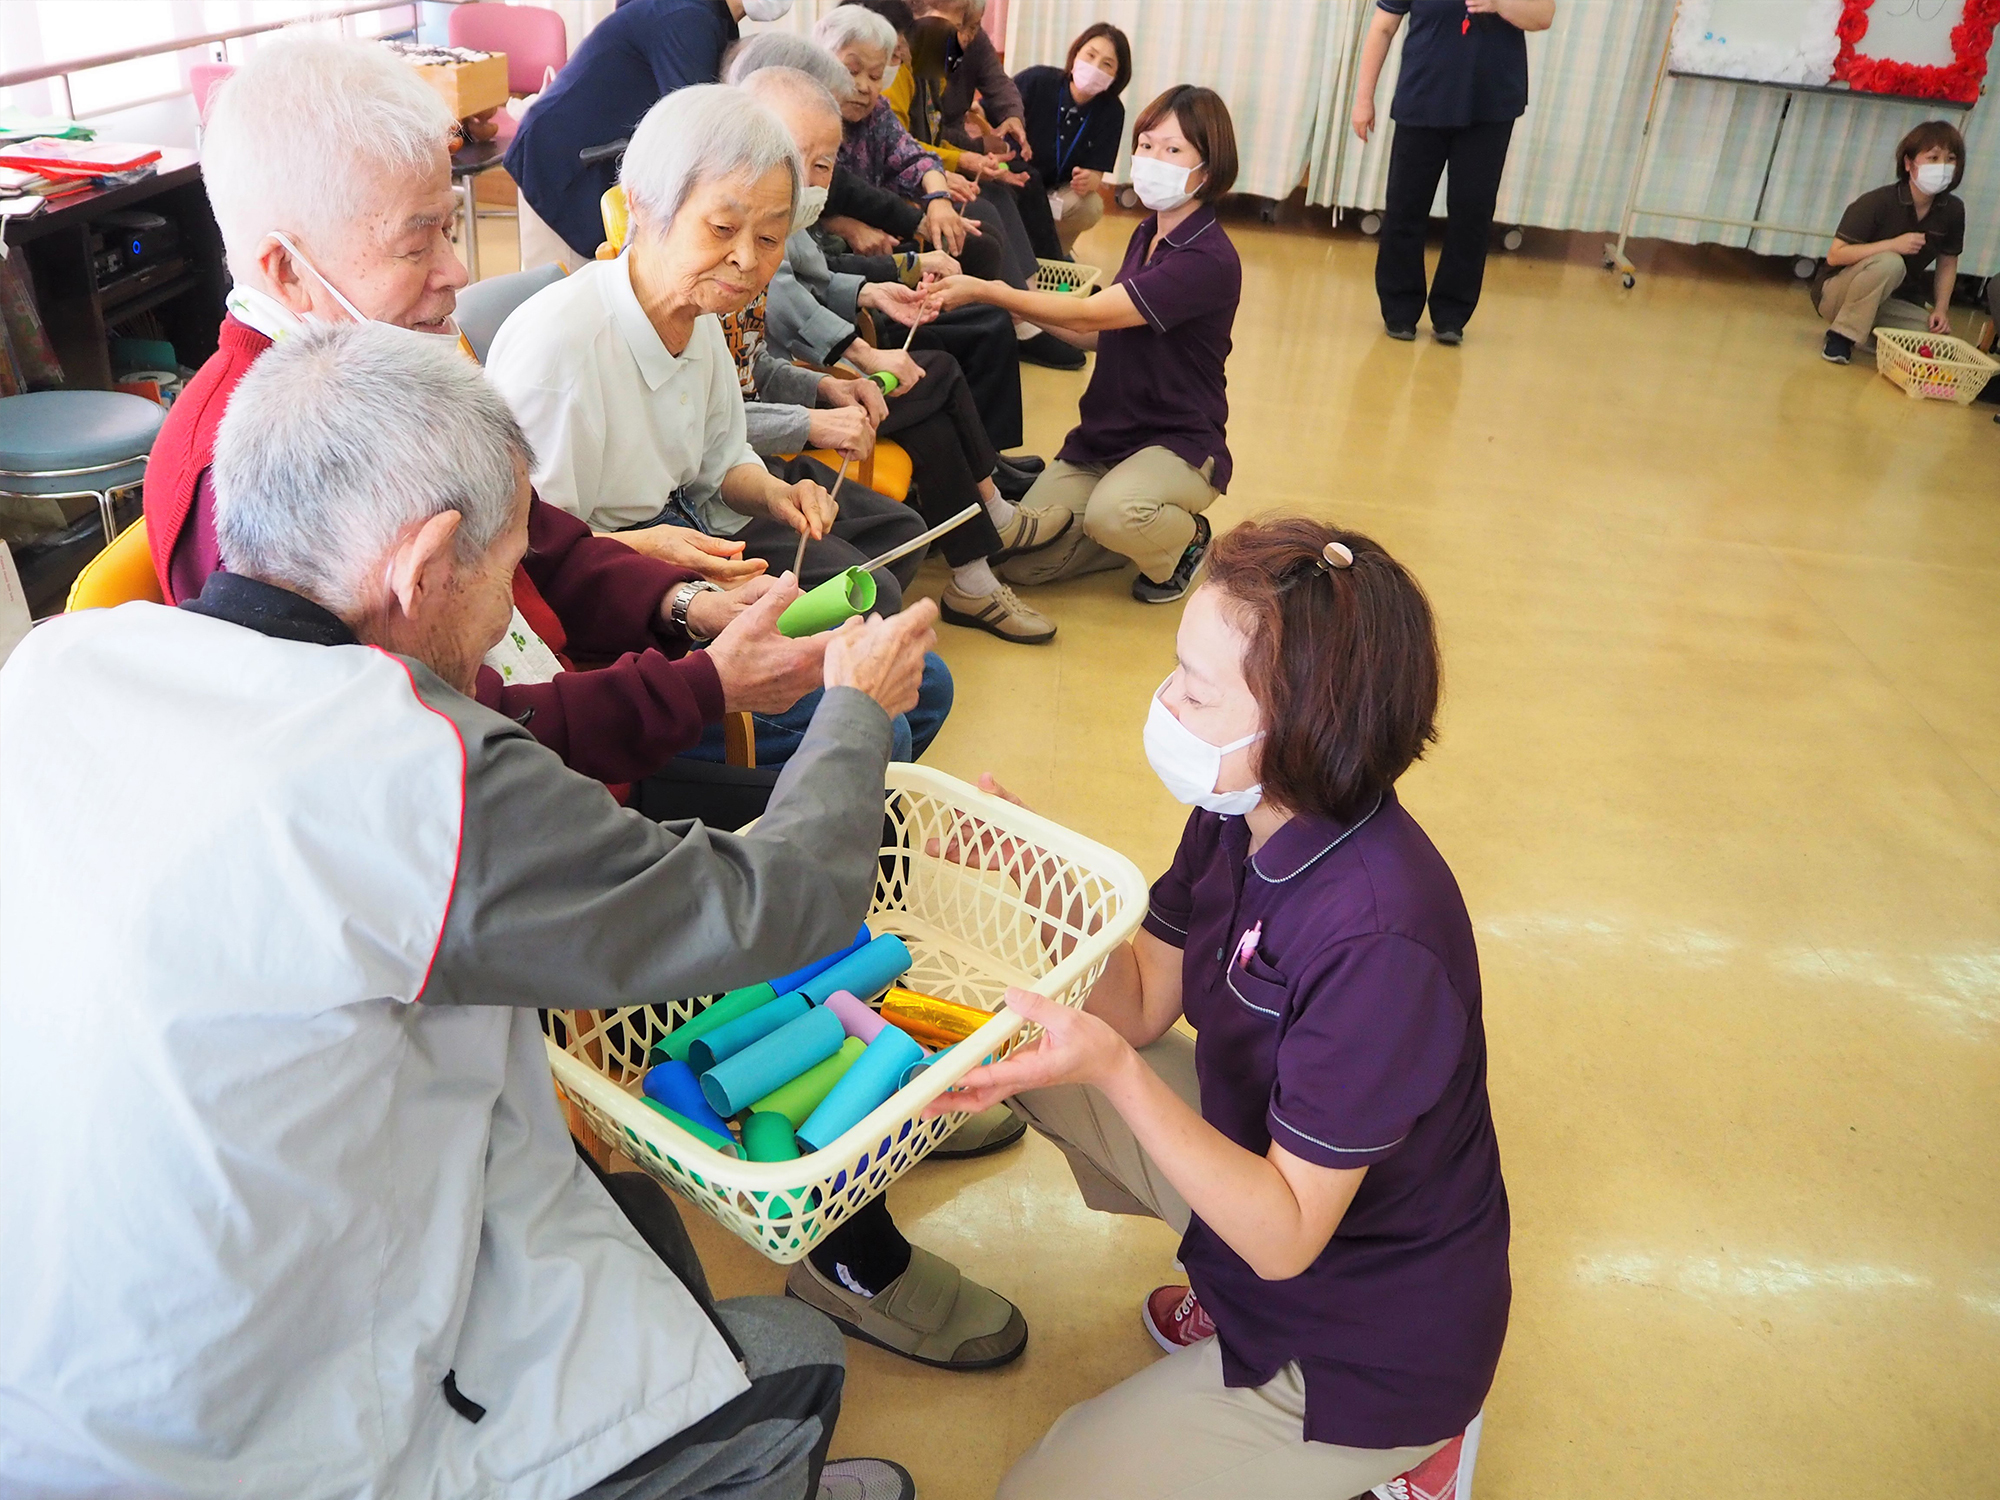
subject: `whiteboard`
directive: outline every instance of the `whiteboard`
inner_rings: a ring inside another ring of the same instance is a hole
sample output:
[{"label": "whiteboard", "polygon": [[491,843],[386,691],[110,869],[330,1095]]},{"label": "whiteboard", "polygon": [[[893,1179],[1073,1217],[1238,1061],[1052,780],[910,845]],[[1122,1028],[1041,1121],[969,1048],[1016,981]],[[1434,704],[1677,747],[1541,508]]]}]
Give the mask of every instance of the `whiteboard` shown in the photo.
[{"label": "whiteboard", "polygon": [[[1674,70],[1774,84],[1828,85],[1840,45],[1835,31],[1842,11],[1841,0],[1682,0],[1677,14],[1669,60]],[[1919,0],[1899,0],[1914,7]]]}]

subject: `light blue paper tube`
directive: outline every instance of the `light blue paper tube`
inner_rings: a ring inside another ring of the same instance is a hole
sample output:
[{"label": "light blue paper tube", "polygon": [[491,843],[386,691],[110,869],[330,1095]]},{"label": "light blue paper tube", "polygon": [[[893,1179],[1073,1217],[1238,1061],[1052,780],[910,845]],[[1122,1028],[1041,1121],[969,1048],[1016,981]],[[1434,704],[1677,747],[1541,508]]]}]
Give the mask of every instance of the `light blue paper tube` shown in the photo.
[{"label": "light blue paper tube", "polygon": [[847,1037],[838,1015],[821,1008],[813,1008],[776,1031],[718,1063],[702,1075],[699,1086],[708,1103],[722,1115],[733,1115],[836,1054]]},{"label": "light blue paper tube", "polygon": [[831,966],[864,947],[872,940],[872,934],[865,923],[859,929],[853,942],[829,955],[770,982],[775,993],[781,996],[801,989],[804,984]]},{"label": "light blue paper tube", "polygon": [[824,1149],[895,1093],[905,1072],[925,1056],[920,1045],[896,1027],[886,1027],[868,1047],[797,1132],[800,1142],[811,1150]]},{"label": "light blue paper tube", "polygon": [[804,995],[786,994],[695,1040],[688,1049],[688,1062],[697,1074],[705,1073],[719,1063],[770,1035],[812,1008]]},{"label": "light blue paper tube", "polygon": [[682,1116],[726,1138],[729,1134],[728,1122],[709,1107],[693,1069],[685,1062],[669,1060],[649,1069],[643,1078],[642,1089],[646,1096]]},{"label": "light blue paper tube", "polygon": [[798,989],[817,1005],[838,991],[846,991],[862,1000],[878,995],[911,967],[913,961],[907,946],[897,937],[885,934],[821,972]]}]

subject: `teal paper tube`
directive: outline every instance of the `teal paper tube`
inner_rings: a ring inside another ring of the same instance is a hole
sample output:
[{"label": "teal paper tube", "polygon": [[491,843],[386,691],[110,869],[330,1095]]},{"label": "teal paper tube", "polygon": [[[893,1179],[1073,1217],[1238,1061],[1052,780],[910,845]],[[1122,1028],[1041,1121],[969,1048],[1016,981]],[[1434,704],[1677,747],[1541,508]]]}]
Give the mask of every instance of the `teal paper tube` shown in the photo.
[{"label": "teal paper tube", "polygon": [[778,623],[779,632],[788,638],[801,638],[835,628],[850,618],[866,614],[874,605],[877,591],[873,575],[858,568],[849,568],[797,597],[781,614]]},{"label": "teal paper tube", "polygon": [[753,1112],[746,1118],[743,1129],[743,1147],[745,1155],[750,1161],[782,1161],[796,1159],[800,1154],[791,1121],[782,1115],[769,1112]]},{"label": "teal paper tube", "polygon": [[766,982],[729,992],[654,1045],[652,1051],[657,1055],[676,1061],[687,1061],[692,1042],[775,999],[779,992]]},{"label": "teal paper tube", "polygon": [[800,1143],[814,1152],[830,1144],[895,1093],[905,1072],[925,1055],[920,1045],[898,1028],[886,1027],[851,1066],[797,1132]]},{"label": "teal paper tube", "polygon": [[805,996],[795,993],[773,1000],[695,1040],[689,1049],[688,1063],[698,1073],[705,1073],[722,1061],[770,1035],[812,1008]]},{"label": "teal paper tube", "polygon": [[653,1099],[647,1098],[642,1101],[650,1108],[696,1139],[727,1156],[737,1157],[741,1154],[735,1141],[693,1121]]},{"label": "teal paper tube", "polygon": [[836,1054],[847,1037],[838,1016],[822,1008],[809,1008],[795,1019],[703,1072],[700,1089],[710,1105],[721,1115],[733,1115]]},{"label": "teal paper tube", "polygon": [[822,1004],[834,994],[843,990],[863,1001],[879,994],[912,966],[913,960],[909,950],[900,938],[885,934],[814,976],[801,987],[799,992],[816,1004]]},{"label": "teal paper tube", "polygon": [[872,941],[873,935],[867,925],[863,922],[852,942],[812,963],[770,981],[774,996],[788,994],[800,989],[807,981]]}]

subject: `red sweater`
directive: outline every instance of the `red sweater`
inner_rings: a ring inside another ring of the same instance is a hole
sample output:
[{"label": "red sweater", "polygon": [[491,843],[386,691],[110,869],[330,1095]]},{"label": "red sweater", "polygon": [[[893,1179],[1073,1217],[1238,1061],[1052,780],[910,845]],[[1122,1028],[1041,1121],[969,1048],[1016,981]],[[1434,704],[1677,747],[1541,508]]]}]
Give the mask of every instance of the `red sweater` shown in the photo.
[{"label": "red sweater", "polygon": [[[567,670],[546,684],[505,685],[497,672],[482,666],[475,693],[480,703],[518,721],[575,771],[612,784],[642,779],[697,742],[705,725],[723,716],[722,684],[708,655],[668,632],[660,617],[661,602],[675,585],[696,576],[594,534],[578,519],[537,499],[531,503],[528,551],[514,577],[515,604],[568,669],[571,656],[615,661],[597,671]],[[210,471],[216,432],[231,391],[271,340],[230,316],[222,324],[218,348],[175,402],[157,437],[146,474],[144,501],[154,565],[169,603],[194,597],[209,574],[222,566],[215,535]]]}]

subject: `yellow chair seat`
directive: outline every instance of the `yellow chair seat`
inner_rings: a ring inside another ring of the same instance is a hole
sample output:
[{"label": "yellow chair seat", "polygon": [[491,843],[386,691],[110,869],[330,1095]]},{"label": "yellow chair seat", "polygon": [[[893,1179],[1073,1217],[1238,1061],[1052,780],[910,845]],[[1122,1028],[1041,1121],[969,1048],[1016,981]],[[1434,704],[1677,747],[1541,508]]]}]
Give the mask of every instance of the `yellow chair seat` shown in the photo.
[{"label": "yellow chair seat", "polygon": [[150,551],[144,516],[118,535],[111,544],[91,559],[74,581],[66,602],[66,612],[95,608],[106,608],[137,600],[158,603],[164,602]]}]

